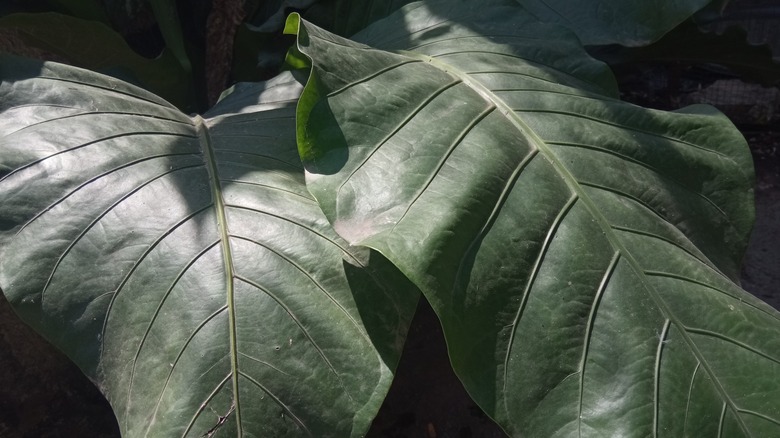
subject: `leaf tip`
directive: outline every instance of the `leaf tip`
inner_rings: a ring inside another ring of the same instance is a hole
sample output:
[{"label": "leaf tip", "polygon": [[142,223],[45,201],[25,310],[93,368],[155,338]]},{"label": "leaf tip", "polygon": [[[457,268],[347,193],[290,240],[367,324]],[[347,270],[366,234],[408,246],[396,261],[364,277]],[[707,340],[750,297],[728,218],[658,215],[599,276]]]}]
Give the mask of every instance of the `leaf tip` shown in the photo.
[{"label": "leaf tip", "polygon": [[297,35],[299,31],[300,27],[300,23],[301,17],[297,12],[292,12],[288,17],[285,24],[283,31],[284,34],[293,35]]}]

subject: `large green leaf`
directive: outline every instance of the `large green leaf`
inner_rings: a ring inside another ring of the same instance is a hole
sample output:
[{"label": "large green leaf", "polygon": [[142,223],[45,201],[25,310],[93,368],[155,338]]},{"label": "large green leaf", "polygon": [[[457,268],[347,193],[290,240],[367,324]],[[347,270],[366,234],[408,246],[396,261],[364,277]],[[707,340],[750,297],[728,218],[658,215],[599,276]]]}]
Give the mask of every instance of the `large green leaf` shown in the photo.
[{"label": "large green leaf", "polygon": [[[539,20],[562,25],[571,29],[585,45],[619,44],[627,46],[643,46],[657,40],[697,11],[710,4],[713,0],[685,0],[671,2],[667,0],[585,0],[581,1],[559,0],[515,0]],[[325,7],[333,9],[332,14],[333,18],[330,26],[322,26],[335,33],[344,36],[350,36],[377,20],[383,18],[411,1],[405,0],[323,0]],[[467,0],[478,4],[480,0]]]},{"label": "large green leaf", "polygon": [[618,44],[629,46],[639,46],[646,45],[660,38],[669,31],[699,10],[710,4],[713,0],[592,0],[580,1],[558,0],[516,0],[542,21],[561,24],[571,29],[585,45]]},{"label": "large green leaf", "polygon": [[544,24],[507,2],[459,3],[415,3],[354,37],[372,47],[339,38],[292,16],[287,27],[298,32],[298,49],[312,60],[312,72],[298,107],[298,142],[307,172],[307,185],[340,235],[353,244],[369,246],[383,253],[423,290],[442,321],[453,366],[474,399],[511,434],[519,436],[774,436],[780,434],[780,314],[736,286],[740,263],[753,218],[751,160],[744,139],[727,119],[708,106],[695,106],[671,113],[643,109],[614,99],[614,83],[604,65],[587,57],[574,36],[561,27]]},{"label": "large green leaf", "polygon": [[261,85],[240,86],[204,119],[187,117],[156,96],[109,77],[54,63],[39,64],[3,57],[0,64],[0,285],[19,315],[71,357],[101,389],[111,403],[124,436],[361,436],[367,429],[387,391],[417,299],[414,287],[378,254],[349,246],[335,234],[306,190],[294,140],[294,104],[302,87],[288,74]]},{"label": "large green leaf", "polygon": [[[411,0],[325,0],[320,2],[321,15],[327,19],[321,19],[322,26],[339,35],[346,36],[351,36],[376,21],[387,16],[401,7],[413,1]],[[318,12],[315,7],[313,12]]]}]

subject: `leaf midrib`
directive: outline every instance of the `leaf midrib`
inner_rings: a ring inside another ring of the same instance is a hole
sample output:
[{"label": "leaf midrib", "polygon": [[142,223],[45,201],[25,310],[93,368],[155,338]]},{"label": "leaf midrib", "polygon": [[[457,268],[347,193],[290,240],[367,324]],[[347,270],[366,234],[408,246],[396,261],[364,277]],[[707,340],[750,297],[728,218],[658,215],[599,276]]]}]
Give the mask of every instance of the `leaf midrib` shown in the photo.
[{"label": "leaf midrib", "polygon": [[429,56],[412,52],[402,51],[403,55],[422,60],[462,81],[466,85],[481,96],[488,102],[494,104],[528,141],[534,147],[548,160],[570,189],[583,201],[586,208],[603,231],[610,245],[624,257],[662,314],[677,327],[683,340],[707,374],[726,405],[731,409],[740,427],[748,436],[752,436],[749,430],[739,414],[739,410],[731,399],[701,352],[688,334],[686,327],[652,285],[646,281],[644,271],[639,263],[615,233],[609,223],[599,210],[596,205],[577,181],[574,176],[558,158],[544,140],[513,111],[503,100],[496,96],[486,87],[472,78],[466,73],[450,65]]},{"label": "leaf midrib", "polygon": [[236,416],[237,434],[239,438],[243,435],[241,417],[241,410],[239,396],[239,382],[236,319],[234,280],[235,274],[229,232],[227,226],[227,218],[224,200],[222,194],[222,188],[218,174],[216,155],[207,126],[201,116],[196,116],[193,120],[203,153],[209,175],[210,185],[217,221],[218,232],[219,232],[224,264],[229,325],[229,333],[231,372],[234,411]]}]

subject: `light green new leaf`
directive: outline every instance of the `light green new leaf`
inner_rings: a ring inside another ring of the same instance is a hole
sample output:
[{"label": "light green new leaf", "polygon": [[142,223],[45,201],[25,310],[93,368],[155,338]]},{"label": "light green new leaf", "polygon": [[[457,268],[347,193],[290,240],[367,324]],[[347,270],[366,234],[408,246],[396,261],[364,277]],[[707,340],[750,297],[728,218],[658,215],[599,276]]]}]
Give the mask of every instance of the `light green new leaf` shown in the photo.
[{"label": "light green new leaf", "polygon": [[307,185],[340,235],[354,245],[364,245],[382,252],[422,289],[441,319],[454,369],[476,401],[512,435],[532,437],[693,436],[774,436],[780,434],[780,314],[735,285],[753,217],[751,160],[744,140],[727,119],[709,107],[697,106],[670,113],[644,109],[616,100],[612,78],[604,65],[586,56],[575,36],[560,26],[542,24],[509,2],[428,2],[412,4],[354,37],[370,47],[334,36],[293,16],[287,26],[298,31],[298,50],[311,58],[312,72],[298,106],[298,142],[307,172]]},{"label": "light green new leaf", "polygon": [[100,388],[111,403],[124,436],[246,436],[361,436],[367,429],[387,391],[417,299],[415,288],[376,253],[350,247],[334,233],[306,189],[294,141],[294,106],[302,86],[288,74],[263,84],[238,86],[206,118],[186,116],[154,95],[109,77],[53,63],[41,64],[4,56],[0,62],[0,284],[18,314],[71,357]]}]

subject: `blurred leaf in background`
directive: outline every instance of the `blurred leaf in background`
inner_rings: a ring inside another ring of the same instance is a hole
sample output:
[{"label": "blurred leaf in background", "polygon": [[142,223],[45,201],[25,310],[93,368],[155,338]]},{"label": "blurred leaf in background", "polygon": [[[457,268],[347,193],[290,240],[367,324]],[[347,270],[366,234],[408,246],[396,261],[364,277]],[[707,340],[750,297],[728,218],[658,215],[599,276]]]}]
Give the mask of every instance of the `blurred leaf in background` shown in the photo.
[{"label": "blurred leaf in background", "polygon": [[190,93],[190,75],[181,67],[173,54],[167,48],[154,60],[137,54],[117,32],[101,22],[82,19],[58,13],[49,12],[36,14],[26,13],[11,14],[0,18],[0,51],[40,59],[55,60],[110,75],[143,87],[159,95],[185,111],[192,109],[193,102]]}]

